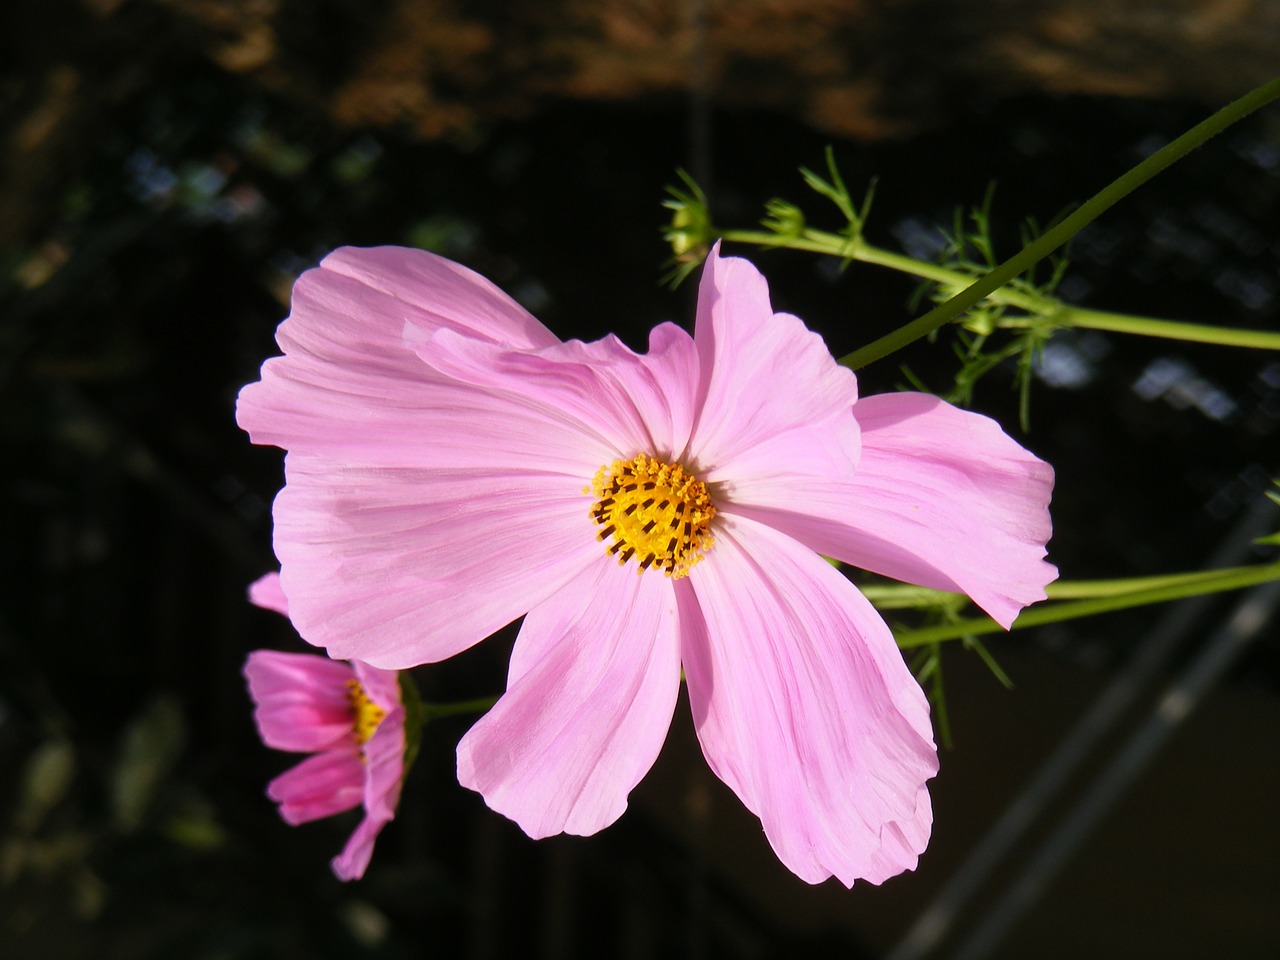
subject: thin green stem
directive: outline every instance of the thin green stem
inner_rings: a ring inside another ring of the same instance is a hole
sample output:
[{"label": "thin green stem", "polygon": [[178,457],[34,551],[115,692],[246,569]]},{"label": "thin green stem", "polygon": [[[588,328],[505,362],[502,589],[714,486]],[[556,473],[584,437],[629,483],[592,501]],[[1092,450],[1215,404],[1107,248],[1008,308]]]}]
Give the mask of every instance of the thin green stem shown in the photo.
[{"label": "thin green stem", "polygon": [[962,594],[934,589],[903,584],[870,584],[859,586],[859,591],[880,610],[927,608],[954,604],[958,606],[968,603],[968,599]]},{"label": "thin green stem", "polygon": [[[1165,582],[1152,586],[1109,595],[1096,595],[1087,599],[1069,600],[1032,607],[1022,612],[1010,629],[1018,629],[1140,606],[1166,602],[1192,596],[1239,589],[1280,578],[1280,562],[1257,566],[1236,568],[1199,575],[1175,575],[1169,578],[1142,578]],[[898,632],[896,638],[899,647],[905,649],[962,637],[1001,632],[1001,626],[988,618],[968,618],[953,622]]]},{"label": "thin green stem", "polygon": [[1280,96],[1280,77],[1236,100],[1144,160],[1109,184],[1061,221],[996,268],[926,314],[841,359],[841,363],[856,369],[892,353],[925,336],[985,298],[1070,240],[1077,232],[1135,189],[1222,130]]},{"label": "thin green stem", "polygon": [[1067,308],[1061,316],[1061,323],[1074,327],[1203,343],[1280,351],[1280,332],[1218,327],[1210,325],[1189,323],[1074,308]]},{"label": "thin green stem", "polygon": [[[1057,580],[1043,589],[1050,600],[1079,600],[1133,593],[1138,590],[1153,590],[1191,584],[1209,584],[1223,580],[1229,581],[1257,570],[1256,566],[1243,567],[1225,567],[1220,570],[1197,570],[1181,573],[1159,573],[1155,576],[1143,577],[1116,577],[1106,580]],[[862,594],[881,609],[902,609],[914,607],[939,607],[944,604],[958,602],[968,603],[963,594],[908,584],[865,584],[858,587]]]},{"label": "thin green stem", "polygon": [[1088,580],[1058,581],[1049,585],[1046,589],[1049,601],[1087,599],[1117,596],[1135,592],[1200,584],[1211,584],[1223,581],[1230,582],[1241,576],[1251,576],[1256,570],[1270,568],[1253,565],[1205,571],[1196,571],[1143,577]]},{"label": "thin green stem", "polygon": [[[1240,576],[1247,576],[1260,568],[1256,566],[1241,566],[1207,571],[1196,571],[1140,577],[1116,578],[1097,580],[1060,580],[1046,586],[1047,601],[1072,600],[1112,597],[1147,590],[1231,581]],[[935,607],[967,603],[968,599],[959,593],[905,584],[877,584],[859,585],[860,592],[881,610]]]},{"label": "thin green stem", "polygon": [[[1230,328],[1080,308],[1008,286],[991,291],[985,300],[1013,307],[1033,316],[1011,316],[1000,319],[998,326],[1008,329],[1025,328],[1047,320],[1060,327],[1073,327],[1209,344],[1280,351],[1280,332]],[[956,289],[961,289],[973,282],[973,275],[959,271],[825,231],[807,230],[795,237],[782,236],[764,231],[731,230],[721,233],[725,240],[767,247],[792,249],[829,255],[880,266]]]},{"label": "thin green stem", "polygon": [[862,259],[854,252],[865,246],[861,241],[851,241],[847,238],[823,231],[807,230],[796,236],[782,235],[766,231],[752,230],[724,230],[716,229],[715,234],[724,240],[764,247],[790,249],[856,259]]},{"label": "thin green stem", "polygon": [[[872,245],[859,238],[854,239],[825,231],[807,229],[795,237],[754,230],[720,230],[719,235],[725,240],[773,248],[781,248],[825,254],[849,260],[880,266],[953,288],[963,289],[973,282],[974,275]],[[1057,301],[1003,285],[985,298],[993,302],[1015,307],[1030,313],[1056,316],[1063,311],[1074,310]]]},{"label": "thin green stem", "polygon": [[491,708],[498,700],[499,696],[490,696],[470,700],[439,704],[423,702],[421,706],[423,723],[428,723],[434,720],[457,715],[484,712]]}]

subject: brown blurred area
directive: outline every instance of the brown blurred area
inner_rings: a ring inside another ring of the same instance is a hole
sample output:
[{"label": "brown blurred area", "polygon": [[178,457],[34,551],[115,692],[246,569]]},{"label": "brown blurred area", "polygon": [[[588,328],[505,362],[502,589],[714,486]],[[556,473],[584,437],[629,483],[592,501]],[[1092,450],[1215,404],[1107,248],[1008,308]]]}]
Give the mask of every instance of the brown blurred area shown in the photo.
[{"label": "brown blurred area", "polygon": [[0,142],[4,143],[0,199],[0,247],[32,238],[43,202],[72,171],[118,106],[168,64],[198,56],[305,111],[346,127],[410,130],[415,136],[466,141],[494,122],[531,117],[554,102],[678,102],[695,86],[716,106],[778,112],[830,136],[876,140],[918,134],[944,123],[959,104],[1038,92],[1221,103],[1269,79],[1280,59],[1280,6],[1264,0],[986,0],[974,4],[939,0],[616,0],[507,3],[500,0],[56,0],[19,0],[0,13],[8,56],[0,67]]}]

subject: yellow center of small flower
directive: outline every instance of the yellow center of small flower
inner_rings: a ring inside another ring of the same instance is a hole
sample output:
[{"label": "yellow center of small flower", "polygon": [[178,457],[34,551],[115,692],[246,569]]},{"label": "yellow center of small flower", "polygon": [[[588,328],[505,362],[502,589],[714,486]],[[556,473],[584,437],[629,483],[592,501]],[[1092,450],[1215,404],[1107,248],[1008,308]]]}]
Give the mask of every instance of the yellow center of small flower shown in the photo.
[{"label": "yellow center of small flower", "polygon": [[363,746],[370,738],[386,716],[386,711],[369,697],[360,683],[355,678],[347,681],[347,696],[353,719],[353,728],[359,744]]},{"label": "yellow center of small flower", "polygon": [[628,461],[620,460],[599,469],[588,492],[597,498],[591,513],[600,528],[596,539],[612,539],[607,552],[618,557],[620,566],[635,557],[639,562],[639,573],[653,567],[674,578],[683,578],[714,544],[708,527],[716,512],[704,483],[685,471],[682,466],[641,454]]}]

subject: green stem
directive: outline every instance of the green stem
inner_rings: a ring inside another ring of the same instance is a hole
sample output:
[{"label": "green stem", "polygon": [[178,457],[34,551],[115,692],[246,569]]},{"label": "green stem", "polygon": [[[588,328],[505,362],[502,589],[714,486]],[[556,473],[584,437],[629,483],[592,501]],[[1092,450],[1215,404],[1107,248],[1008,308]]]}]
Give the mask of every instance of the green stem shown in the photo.
[{"label": "green stem", "polygon": [[904,584],[869,584],[858,586],[859,591],[880,610],[903,609],[913,609],[954,605],[959,606],[969,603],[968,598],[958,593]]},{"label": "green stem", "polygon": [[1202,584],[1206,585],[1221,582],[1233,582],[1237,577],[1254,575],[1259,569],[1269,569],[1273,565],[1253,565],[1205,571],[1196,571],[1143,577],[1090,580],[1059,581],[1051,584],[1046,588],[1049,600],[1070,600],[1112,597],[1135,592]]},{"label": "green stem", "polygon": [[882,358],[927,335],[985,298],[1064,244],[1081,229],[1135,189],[1222,130],[1280,96],[1280,77],[1236,100],[1147,158],[1105,187],[1060,222],[989,273],[946,301],[915,320],[842,358],[840,362],[856,370],[875,360]]},{"label": "green stem", "polygon": [[[1114,596],[1155,589],[1231,581],[1240,576],[1249,576],[1260,568],[1256,566],[1243,566],[1206,571],[1197,571],[1141,577],[1117,578],[1098,580],[1062,580],[1053,582],[1046,587],[1047,599],[1051,601],[1087,599]],[[860,591],[881,610],[894,609],[935,607],[968,602],[964,594],[905,584],[868,584],[859,586]]]},{"label": "green stem", "polygon": [[[853,239],[825,231],[806,229],[796,237],[755,230],[731,230],[717,231],[721,239],[764,247],[781,248],[831,255],[851,260],[882,266],[943,284],[965,286],[974,280],[970,275],[869,244],[860,238]],[[999,290],[990,299],[1034,310],[1032,298],[1007,290]]]},{"label": "green stem", "polygon": [[490,696],[464,701],[460,701],[442,704],[422,703],[422,716],[424,724],[441,718],[464,714],[484,712],[491,708],[498,700],[499,696]]},{"label": "green stem", "polygon": [[1066,308],[1060,318],[1065,325],[1083,328],[1211,344],[1273,350],[1280,350],[1280,332],[1227,328],[1074,308]]},{"label": "green stem", "polygon": [[[1040,318],[1047,318],[1055,325],[1210,344],[1280,351],[1280,332],[1230,328],[1080,308],[1004,285],[984,298],[994,303],[1013,307]],[[767,247],[792,249],[829,255],[880,266],[960,290],[974,281],[972,275],[825,231],[807,230],[797,237],[788,237],[762,231],[728,230],[720,234],[725,240]],[[1024,317],[1005,317],[998,326],[1008,329],[1024,328],[1041,321]],[[848,362],[852,354],[840,362]]]},{"label": "green stem", "polygon": [[[1088,598],[1045,604],[1025,609],[1009,629],[1018,629],[1140,606],[1171,601],[1193,596],[1238,589],[1280,578],[1280,562],[1256,566],[1234,568],[1200,574],[1185,574],[1151,578],[1140,578],[1132,583],[1149,582],[1155,584],[1108,595],[1101,589],[1107,581],[1095,581],[1091,586],[1100,592]],[[905,649],[962,637],[1001,632],[1004,628],[988,618],[968,618],[953,622],[898,632],[896,638],[899,647]]]}]

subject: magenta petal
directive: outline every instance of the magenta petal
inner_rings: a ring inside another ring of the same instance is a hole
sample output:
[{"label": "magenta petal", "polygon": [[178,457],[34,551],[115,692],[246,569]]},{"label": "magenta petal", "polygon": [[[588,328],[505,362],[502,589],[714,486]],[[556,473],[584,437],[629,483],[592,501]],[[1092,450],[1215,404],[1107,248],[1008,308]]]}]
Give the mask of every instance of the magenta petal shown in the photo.
[{"label": "magenta petal", "polygon": [[353,738],[350,749],[329,751],[311,756],[271,781],[267,789],[268,797],[279,804],[282,818],[292,826],[330,816],[359,806],[364,798],[364,766]]},{"label": "magenta petal", "polygon": [[352,730],[348,683],[355,678],[351,667],[318,655],[259,650],[249,653],[244,669],[251,696],[255,703],[255,720],[264,743],[275,749],[304,752],[328,749],[350,737]]},{"label": "magenta petal", "polygon": [[288,607],[287,600],[280,586],[279,572],[271,572],[261,577],[250,585],[248,589],[248,595],[251,602],[257,606],[288,616]]},{"label": "magenta petal", "polygon": [[817,551],[864,569],[915,584],[967,594],[995,620],[1007,628],[1022,608],[1045,597],[1044,586],[1057,577],[1057,570],[1043,559],[1052,528],[1048,508],[1053,482],[1053,469],[1008,437],[994,421],[924,394],[898,393],[862,398],[854,409],[862,429],[862,458],[842,497],[817,488],[800,498],[780,496],[763,510],[753,507],[741,510],[792,535]]},{"label": "magenta petal", "polygon": [[[706,481],[731,481],[761,472],[771,473],[784,466],[795,472],[848,474],[857,460],[857,426],[849,410],[858,395],[854,373],[836,363],[822,339],[794,316],[772,312],[766,281],[750,263],[738,258],[720,258],[716,248],[706,261],[699,291],[695,338],[700,360],[702,401],[691,447],[698,475]],[[779,459],[774,441],[800,433],[800,442],[789,443],[791,456],[801,455],[800,463],[791,464]]]},{"label": "magenta petal", "polygon": [[405,770],[406,734],[405,730],[406,714],[402,704],[398,672],[382,670],[357,661],[352,664],[366,694],[386,711],[386,715],[363,747],[365,762],[365,808],[369,816],[389,820],[394,816]]},{"label": "magenta petal", "polygon": [[652,572],[642,576],[607,559],[602,555],[588,572],[527,615],[513,653],[507,692],[458,744],[458,777],[462,784],[481,793],[490,807],[516,821],[534,839],[558,833],[592,834],[616,820],[627,807],[627,795],[655,760],[668,729],[678,693],[680,669],[675,634],[674,599],[670,580]]},{"label": "magenta petal", "polygon": [[[370,861],[376,839],[383,827],[394,818],[404,774],[405,730],[404,707],[394,706],[364,746],[364,772],[365,776],[364,799],[365,816],[350,837],[341,852],[331,862],[332,869],[339,879],[346,881],[358,879],[363,875]],[[362,673],[362,683],[370,678],[367,671],[374,669],[365,667]],[[375,701],[381,702],[379,698],[370,694]]]},{"label": "magenta petal", "polygon": [[349,881],[360,879],[368,867],[378,835],[390,818],[376,817],[371,814],[365,816],[349,838],[340,854],[331,860],[331,869],[340,880]]},{"label": "magenta petal", "polygon": [[365,787],[364,806],[369,815],[389,820],[393,818],[398,803],[405,770],[405,715],[403,707],[397,707],[388,714],[364,746],[365,768]]},{"label": "magenta petal", "polygon": [[880,616],[847,580],[821,558],[778,532],[749,520],[726,517],[712,552],[679,587],[682,655],[697,732],[709,765],[761,819],[767,837],[784,865],[813,884],[833,875],[848,886],[860,878],[875,883],[914,866],[927,841],[932,820],[924,783],[936,773],[937,761],[926,701]]},{"label": "magenta petal", "polygon": [[275,550],[282,563],[282,578],[290,599],[291,618],[305,640],[326,647],[334,658],[361,660],[383,668],[404,668],[449,657],[488,636],[567,584],[601,553],[589,512],[591,500],[582,490],[591,479],[530,471],[462,471],[376,470],[344,466],[291,453],[286,459],[287,485],[275,501]]}]

